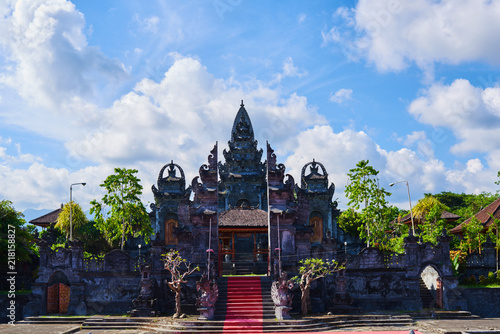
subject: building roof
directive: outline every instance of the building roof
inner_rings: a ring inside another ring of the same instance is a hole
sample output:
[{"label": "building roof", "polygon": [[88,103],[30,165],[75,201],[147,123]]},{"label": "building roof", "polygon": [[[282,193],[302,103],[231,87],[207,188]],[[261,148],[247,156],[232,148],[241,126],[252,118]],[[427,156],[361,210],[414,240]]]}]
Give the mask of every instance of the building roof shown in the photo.
[{"label": "building roof", "polygon": [[[451,222],[459,219],[461,217],[453,213],[443,210],[441,214],[440,219],[444,219]],[[408,214],[401,218],[401,222],[407,224],[411,224],[411,218],[410,214]],[[415,223],[418,224],[420,223],[419,220],[414,217]]]},{"label": "building roof", "polygon": [[45,228],[51,225],[56,223],[60,213],[61,213],[62,209],[63,208],[60,208],[53,211],[34,219],[28,222],[31,224]]},{"label": "building roof", "polygon": [[258,209],[234,208],[221,212],[219,215],[219,226],[228,227],[268,227],[268,212]]},{"label": "building roof", "polygon": [[[489,205],[474,215],[481,223],[485,229],[489,227],[493,222],[491,215],[496,219],[500,219],[500,197],[493,202]],[[472,217],[471,217],[466,220],[454,228],[450,230],[450,233],[455,234],[461,234],[463,226],[467,224],[471,221]]]}]

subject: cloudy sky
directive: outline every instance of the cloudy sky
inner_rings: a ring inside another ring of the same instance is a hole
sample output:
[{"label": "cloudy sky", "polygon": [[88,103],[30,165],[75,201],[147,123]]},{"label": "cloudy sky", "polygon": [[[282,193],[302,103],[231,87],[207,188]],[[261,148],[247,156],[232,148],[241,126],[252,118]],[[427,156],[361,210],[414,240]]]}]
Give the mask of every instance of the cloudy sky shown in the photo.
[{"label": "cloudy sky", "polygon": [[500,1],[458,0],[263,1],[233,0],[166,1],[4,0],[0,4],[0,198],[12,200],[16,209],[54,209],[69,199],[69,184],[87,181],[87,187],[73,187],[73,197],[87,210],[89,201],[103,195],[99,185],[115,167],[137,168],[144,185],[144,203],[153,201],[151,188],[162,166],[172,160],[182,166],[190,183],[217,140],[222,151],[230,137],[230,129],[242,99],[249,113],[261,148],[268,139],[287,170],[298,181],[301,167],[314,158],[324,164],[337,189],[335,196],[343,209],[347,205],[343,193],[347,180],[346,174],[360,159],[368,159],[380,172],[380,184],[392,192],[390,203],[408,208],[405,184],[389,188],[388,183],[408,179],[413,200],[423,197],[423,193],[447,191],[473,193],[498,190],[494,183],[500,162]]}]

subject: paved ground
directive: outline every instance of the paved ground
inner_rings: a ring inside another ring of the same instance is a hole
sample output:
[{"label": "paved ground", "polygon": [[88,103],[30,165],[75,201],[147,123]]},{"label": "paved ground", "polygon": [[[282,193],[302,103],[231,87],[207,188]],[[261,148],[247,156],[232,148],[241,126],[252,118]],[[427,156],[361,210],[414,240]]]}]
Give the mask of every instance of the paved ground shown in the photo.
[{"label": "paved ground", "polygon": [[[393,327],[364,327],[344,329],[332,332],[339,334],[344,333],[352,334],[356,331],[358,334],[371,332],[378,334],[405,334],[412,330],[425,334],[450,334],[482,332],[487,332],[500,334],[500,318],[494,318],[490,319],[452,320],[423,320],[419,321],[413,325]],[[71,324],[63,325],[30,325],[20,324],[14,325],[2,324],[0,327],[0,334],[52,334],[69,333],[73,329],[78,328],[78,325]],[[85,330],[72,332],[80,334],[118,334],[122,333],[131,334],[148,334],[153,332],[141,330],[120,331],[110,330],[112,331],[94,330]]]}]

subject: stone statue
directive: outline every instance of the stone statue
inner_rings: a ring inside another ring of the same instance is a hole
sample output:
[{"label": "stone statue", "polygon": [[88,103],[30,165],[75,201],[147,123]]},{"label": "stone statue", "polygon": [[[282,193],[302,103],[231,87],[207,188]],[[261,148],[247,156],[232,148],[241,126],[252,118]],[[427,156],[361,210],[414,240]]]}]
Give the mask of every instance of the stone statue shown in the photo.
[{"label": "stone statue", "polygon": [[289,312],[291,310],[292,300],[292,295],[290,290],[293,286],[293,282],[289,281],[287,277],[287,273],[283,272],[281,276],[277,279],[279,280],[273,282],[271,288],[271,294],[275,307],[275,315],[278,320],[291,319]]},{"label": "stone statue", "polygon": [[218,298],[218,287],[215,281],[210,281],[205,272],[202,276],[200,281],[196,284],[199,295],[197,298],[197,304],[199,307],[200,315],[199,320],[211,320],[214,318],[215,304]]}]

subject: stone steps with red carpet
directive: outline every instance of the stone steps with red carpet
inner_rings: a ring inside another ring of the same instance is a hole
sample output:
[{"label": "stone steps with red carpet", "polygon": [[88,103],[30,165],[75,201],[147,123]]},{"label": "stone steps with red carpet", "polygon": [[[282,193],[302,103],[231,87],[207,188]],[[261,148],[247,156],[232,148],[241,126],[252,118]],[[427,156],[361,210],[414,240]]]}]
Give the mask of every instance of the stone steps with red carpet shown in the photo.
[{"label": "stone steps with red carpet", "polygon": [[264,315],[268,318],[273,318],[274,314],[272,300],[270,294],[270,279],[257,276],[243,276],[241,277],[230,277],[219,280],[219,297],[218,306],[224,306],[215,314],[220,320],[221,316],[225,320],[224,325],[223,333],[262,333]]}]

